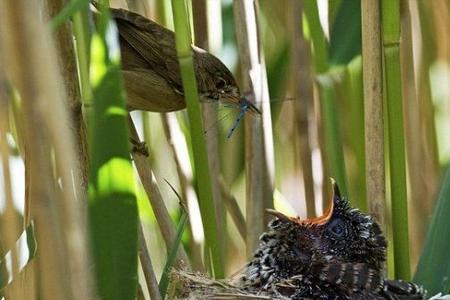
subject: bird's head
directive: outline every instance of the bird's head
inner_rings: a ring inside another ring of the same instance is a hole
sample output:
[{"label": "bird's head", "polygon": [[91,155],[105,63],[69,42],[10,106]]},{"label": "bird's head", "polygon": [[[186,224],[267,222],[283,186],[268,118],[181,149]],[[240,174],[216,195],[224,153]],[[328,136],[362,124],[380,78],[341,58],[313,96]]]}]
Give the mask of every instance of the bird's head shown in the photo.
[{"label": "bird's head", "polygon": [[342,263],[363,263],[373,269],[379,270],[383,268],[386,257],[386,250],[387,244],[379,225],[374,220],[371,216],[362,212],[356,208],[352,208],[346,198],[342,197],[336,183],[332,180],[333,190],[333,197],[329,207],[322,216],[314,218],[302,220],[298,218],[287,217],[277,212],[272,212],[277,218],[283,222],[291,223],[292,228],[296,228],[297,238],[299,242],[297,247],[308,251],[311,255],[312,260],[318,259],[333,263],[337,262]]},{"label": "bird's head", "polygon": [[194,64],[197,82],[202,97],[212,101],[219,101],[226,104],[239,105],[239,103],[241,96],[238,86],[231,71],[216,57],[200,48],[194,46]]},{"label": "bird's head", "polygon": [[261,236],[261,244],[255,253],[253,261],[249,264],[247,273],[250,279],[258,277],[258,271],[260,277],[257,284],[269,284],[298,275],[323,277],[323,281],[338,280],[346,271],[351,271],[350,277],[364,272],[369,275],[373,273],[380,274],[383,270],[386,257],[386,241],[379,226],[371,216],[351,207],[346,199],[340,195],[338,186],[333,182],[333,198],[327,211],[322,216],[303,220],[297,217],[289,217],[279,212],[271,210],[270,213],[277,217],[269,223],[269,230]]}]

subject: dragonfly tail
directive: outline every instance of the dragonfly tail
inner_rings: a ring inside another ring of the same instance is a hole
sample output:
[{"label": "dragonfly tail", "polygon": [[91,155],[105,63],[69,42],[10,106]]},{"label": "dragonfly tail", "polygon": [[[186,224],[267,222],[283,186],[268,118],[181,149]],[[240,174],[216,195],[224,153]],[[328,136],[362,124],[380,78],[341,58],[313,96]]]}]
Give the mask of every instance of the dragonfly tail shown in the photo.
[{"label": "dragonfly tail", "polygon": [[231,137],[234,131],[237,127],[240,121],[244,116],[248,108],[249,107],[242,107],[240,111],[238,116],[234,123],[232,128],[230,130],[227,136],[228,140]]}]

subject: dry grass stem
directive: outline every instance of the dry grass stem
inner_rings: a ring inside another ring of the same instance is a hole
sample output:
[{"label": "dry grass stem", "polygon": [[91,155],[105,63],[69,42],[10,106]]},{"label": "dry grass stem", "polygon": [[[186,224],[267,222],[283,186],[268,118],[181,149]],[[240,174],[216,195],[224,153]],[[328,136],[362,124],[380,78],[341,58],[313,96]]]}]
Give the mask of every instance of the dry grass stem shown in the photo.
[{"label": "dry grass stem", "polygon": [[411,23],[411,15],[409,9],[409,1],[404,0],[402,3],[402,15],[401,22],[402,42],[400,43],[402,75],[402,92],[404,96],[405,126],[405,134],[407,167],[409,183],[409,190],[408,194],[410,199],[409,209],[411,233],[411,250],[412,268],[415,269],[424,241],[426,233],[427,213],[428,201],[422,201],[428,198],[427,191],[422,185],[423,179],[422,171],[423,156],[421,143],[417,143],[416,133],[420,131],[420,123],[416,121],[420,119],[419,108],[416,90],[415,79],[415,74],[413,58],[413,41]]},{"label": "dry grass stem", "polygon": [[235,20],[237,44],[241,64],[242,86],[243,91],[251,93],[257,103],[263,104],[262,111],[262,118],[245,118],[246,146],[245,150],[246,172],[246,199],[247,225],[246,254],[250,257],[259,242],[259,237],[265,228],[266,220],[264,209],[272,207],[274,162],[273,157],[273,142],[270,115],[270,106],[264,58],[258,39],[259,35],[254,0],[238,0],[233,2],[233,9]]},{"label": "dry grass stem", "polygon": [[240,209],[237,201],[235,197],[229,192],[231,190],[226,185],[225,181],[221,175],[220,177],[220,186],[226,208],[228,211],[238,231],[243,239],[245,240],[246,236],[246,223],[245,218]]},{"label": "dry grass stem", "polygon": [[[24,230],[14,206],[13,195],[13,189],[10,165],[10,148],[7,142],[7,134],[9,131],[9,105],[8,93],[6,90],[6,86],[2,85],[1,83],[5,78],[3,73],[4,69],[1,68],[0,73],[0,107],[3,107],[0,110],[0,164],[2,167],[1,173],[4,181],[0,183],[3,187],[5,202],[4,210],[0,219],[0,233],[3,238],[4,245],[2,245],[2,249],[10,249],[11,259],[11,278],[16,279],[19,274],[19,254],[16,245],[16,238],[20,236],[20,232]],[[18,285],[12,285],[8,292],[11,298],[16,299],[19,294]],[[2,57],[0,57],[0,62],[1,64]]]},{"label": "dry grass stem", "polygon": [[[150,255],[147,247],[143,230],[142,225],[143,224],[139,224],[139,257],[143,271],[147,286],[150,297],[153,300],[162,300],[161,295],[159,291],[158,283],[154,272],[152,263]],[[140,284],[138,288],[141,288]]]},{"label": "dry grass stem", "polygon": [[298,135],[299,151],[305,195],[304,195],[306,204],[307,216],[312,218],[316,213],[314,187],[314,182],[312,170],[312,158],[310,138],[309,134],[310,126],[310,112],[313,107],[313,82],[311,74],[311,61],[310,46],[303,36],[303,21],[302,17],[303,7],[303,0],[293,0],[289,16],[290,21],[292,38],[291,52],[292,66],[293,97],[301,100],[294,102],[296,118],[295,117]]},{"label": "dry grass stem", "polygon": [[279,300],[288,300],[288,298],[280,295],[270,295],[265,293],[265,292],[253,290],[239,286],[234,278],[222,280],[215,280],[198,273],[194,273],[178,270],[173,270],[172,275],[173,295],[170,295],[172,299],[185,300],[201,299],[228,300],[244,300],[257,299],[262,300],[266,299]]},{"label": "dry grass stem", "polygon": [[[69,124],[71,131],[75,133],[76,141],[75,145],[77,150],[77,156],[79,159],[74,163],[78,165],[78,173],[82,176],[80,181],[82,197],[86,198],[85,192],[87,188],[88,166],[88,160],[89,162],[87,147],[86,127],[83,119],[81,97],[77,67],[76,56],[73,39],[73,34],[70,24],[67,22],[59,27],[53,34],[56,48],[58,64],[65,90],[67,94],[66,100],[70,120]],[[61,0],[46,0],[45,3],[49,20],[57,15],[63,8],[67,1]]]},{"label": "dry grass stem", "polygon": [[[80,186],[78,182],[79,178],[73,135],[68,127],[69,119],[64,106],[65,93],[62,87],[58,71],[52,60],[55,55],[47,28],[38,18],[38,14],[33,13],[39,9],[34,1],[4,1],[1,8],[2,13],[2,51],[7,58],[10,80],[20,93],[23,103],[23,111],[25,118],[25,142],[28,178],[27,186],[31,215],[36,221],[36,235],[40,250],[37,258],[42,280],[40,281],[43,298],[53,298],[70,299],[76,296],[85,299],[91,299],[90,278],[85,232],[85,218],[77,190]],[[58,189],[53,172],[55,168],[61,182],[62,190]],[[70,272],[66,272],[65,262],[68,262]]]},{"label": "dry grass stem", "polygon": [[[198,199],[193,184],[193,174],[188,151],[188,147],[182,133],[179,125],[174,114],[162,114],[162,123],[165,135],[174,158],[181,189],[181,200],[187,203],[183,203],[189,215],[190,220],[202,218],[194,213],[200,209],[191,210],[190,208],[194,205],[198,207]],[[202,245],[194,237],[192,233],[196,230],[203,230],[203,228],[194,228],[194,222],[189,222],[190,229],[189,233],[192,239],[191,250],[191,258],[192,264],[195,270],[205,270],[202,258]]]},{"label": "dry grass stem", "polygon": [[[213,126],[205,137],[208,155],[208,159],[209,171],[211,175],[211,182],[213,201],[215,209],[217,227],[220,246],[225,250],[226,238],[226,216],[221,192],[219,179],[220,169],[220,161],[218,135],[218,128]],[[206,0],[194,0],[192,3],[194,28],[195,44],[209,52],[210,50],[208,36],[208,4]],[[207,128],[207,124],[217,124],[217,112],[215,106],[206,104],[207,105],[202,105],[202,113],[204,128]]]},{"label": "dry grass stem", "polygon": [[364,0],[362,3],[362,31],[363,81],[364,90],[365,128],[366,178],[367,196],[369,207],[369,211],[376,219],[381,226],[385,229],[385,201],[386,197],[385,184],[384,147],[384,131],[382,81],[382,67],[381,42],[380,5],[379,1]]},{"label": "dry grass stem", "polygon": [[[176,237],[176,230],[167,210],[156,182],[156,179],[145,155],[137,151],[133,151],[132,154],[133,160],[139,175],[140,180],[144,188],[151,203],[150,203],[155,215],[158,224],[165,242],[168,252]],[[188,257],[182,245],[181,244],[178,253],[178,265],[189,265]],[[129,119],[130,121],[130,137],[137,143],[141,143],[133,122],[130,115]]]}]

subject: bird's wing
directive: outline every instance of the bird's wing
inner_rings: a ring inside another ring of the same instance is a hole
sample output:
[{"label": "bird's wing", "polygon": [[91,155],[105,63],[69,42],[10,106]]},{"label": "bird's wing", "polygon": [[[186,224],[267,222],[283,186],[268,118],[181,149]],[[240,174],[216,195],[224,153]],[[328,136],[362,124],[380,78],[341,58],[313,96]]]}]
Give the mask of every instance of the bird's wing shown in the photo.
[{"label": "bird's wing", "polygon": [[117,24],[121,41],[128,45],[120,45],[123,47],[130,46],[139,54],[140,58],[146,61],[152,69],[162,77],[167,80],[170,85],[176,90],[182,92],[182,84],[180,74],[178,61],[175,44],[175,37],[173,32],[146,18],[138,14],[122,9],[111,9],[111,13]]},{"label": "bird's wing", "polygon": [[323,281],[346,290],[351,290],[354,292],[369,292],[378,291],[381,287],[382,279],[380,273],[366,265],[368,264],[361,263],[322,262],[320,263],[316,263],[311,266],[311,273]]},{"label": "bird's wing", "polygon": [[426,291],[420,286],[414,283],[401,280],[384,280],[383,284],[383,288],[381,293],[386,296],[387,299],[401,299],[416,300],[420,300],[425,299]]}]

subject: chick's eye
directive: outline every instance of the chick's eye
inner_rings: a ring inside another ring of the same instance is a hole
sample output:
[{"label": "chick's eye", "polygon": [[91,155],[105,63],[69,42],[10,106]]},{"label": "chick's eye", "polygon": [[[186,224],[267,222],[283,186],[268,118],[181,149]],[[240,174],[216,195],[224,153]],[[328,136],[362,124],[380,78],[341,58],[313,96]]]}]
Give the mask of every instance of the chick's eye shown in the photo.
[{"label": "chick's eye", "polygon": [[226,82],[223,78],[219,77],[216,81],[215,85],[217,89],[221,89],[225,88],[226,84]]},{"label": "chick's eye", "polygon": [[341,238],[345,236],[347,232],[346,227],[343,221],[344,220],[338,219],[332,221],[327,230],[330,234],[338,238]]}]

